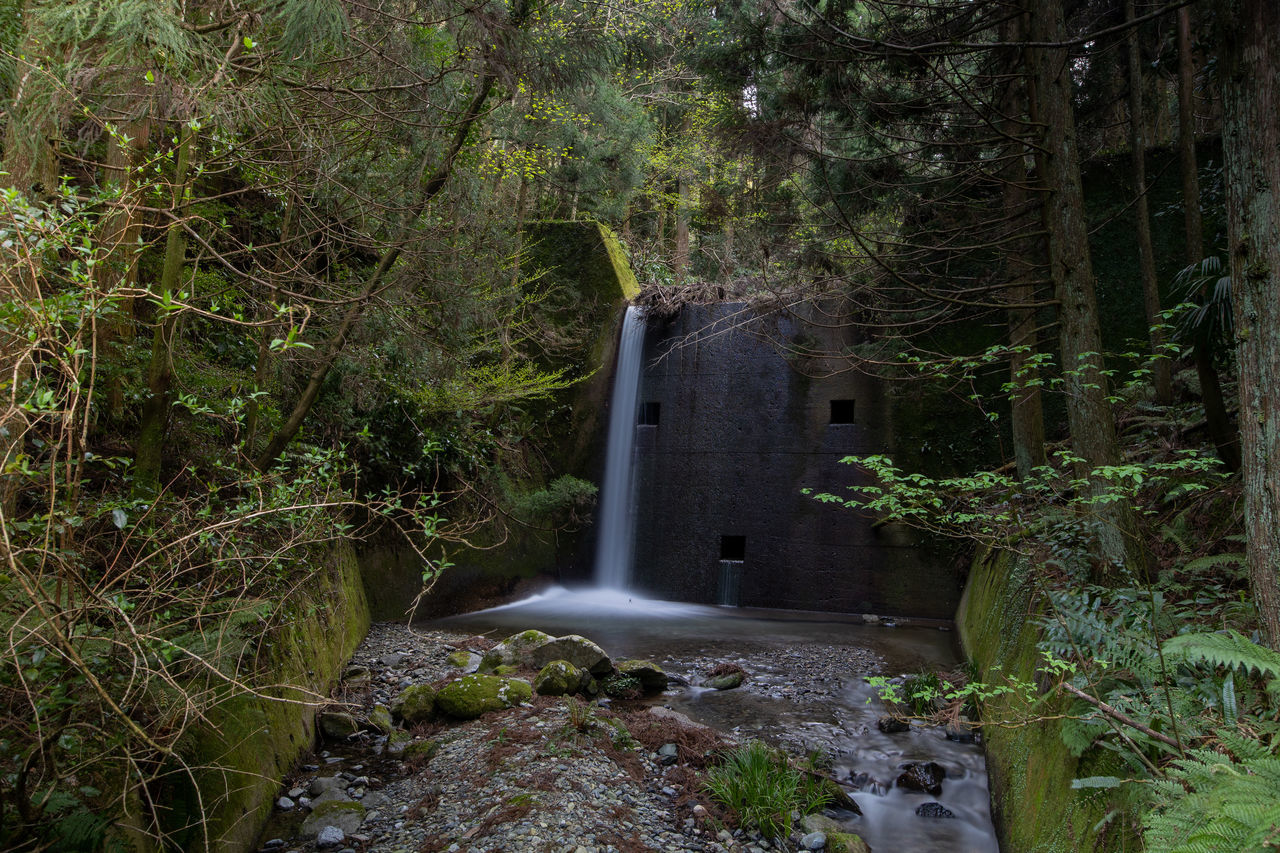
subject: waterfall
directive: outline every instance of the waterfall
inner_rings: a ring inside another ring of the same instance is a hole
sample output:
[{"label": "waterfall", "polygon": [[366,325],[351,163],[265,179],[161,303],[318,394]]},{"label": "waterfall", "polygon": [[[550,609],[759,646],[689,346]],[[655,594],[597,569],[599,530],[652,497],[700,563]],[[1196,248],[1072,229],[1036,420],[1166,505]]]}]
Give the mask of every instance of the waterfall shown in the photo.
[{"label": "waterfall", "polygon": [[644,323],[641,310],[629,305],[624,317],[620,338],[606,445],[606,462],[599,504],[594,574],[597,586],[623,590],[629,583],[634,536],[634,516],[632,502],[632,461],[635,442],[640,374],[643,355]]}]

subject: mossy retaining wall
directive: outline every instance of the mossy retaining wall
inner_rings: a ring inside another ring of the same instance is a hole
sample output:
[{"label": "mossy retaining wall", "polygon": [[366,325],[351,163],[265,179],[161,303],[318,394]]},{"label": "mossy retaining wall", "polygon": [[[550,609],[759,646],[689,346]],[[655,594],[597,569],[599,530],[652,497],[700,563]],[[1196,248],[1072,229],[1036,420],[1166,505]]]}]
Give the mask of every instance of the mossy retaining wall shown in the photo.
[{"label": "mossy retaining wall", "polygon": [[[314,743],[317,700],[326,697],[370,626],[369,613],[355,553],[349,542],[339,541],[320,554],[314,573],[293,595],[282,623],[263,638],[255,668],[269,684],[289,686],[265,691],[261,697],[240,692],[215,705],[180,748],[186,760],[194,769],[200,796],[185,773],[171,773],[155,798],[162,806],[161,823],[178,850],[205,850],[205,830],[212,850],[251,850],[272,808],[282,778]],[[206,822],[203,832],[193,819],[201,814]]]},{"label": "mossy retaining wall", "polygon": [[[1072,790],[1073,778],[1117,774],[1110,755],[1091,753],[1077,759],[1062,742],[1059,722],[1050,719],[1022,722],[1031,715],[1025,702],[1008,696],[988,700],[982,712],[993,816],[1004,853],[1092,853],[1141,849],[1118,829],[1125,821],[1109,822],[1105,828],[1098,828],[1112,806],[1110,791],[1095,789]],[[1033,582],[1033,566],[1009,552],[980,550],[973,563],[956,619],[964,652],[978,665],[982,682],[997,685],[1007,677],[1038,684],[1044,682],[1038,675],[1041,603]],[[1064,699],[1052,699],[1035,709],[1035,716],[1046,718],[1068,710]]]}]

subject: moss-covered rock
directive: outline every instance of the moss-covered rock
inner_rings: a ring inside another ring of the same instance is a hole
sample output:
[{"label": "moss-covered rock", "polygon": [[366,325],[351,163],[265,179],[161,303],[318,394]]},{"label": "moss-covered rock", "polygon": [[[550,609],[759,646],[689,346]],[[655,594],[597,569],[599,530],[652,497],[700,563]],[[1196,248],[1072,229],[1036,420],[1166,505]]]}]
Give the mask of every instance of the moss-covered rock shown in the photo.
[{"label": "moss-covered rock", "polygon": [[650,661],[632,660],[621,660],[614,663],[615,668],[619,673],[631,676],[637,679],[646,693],[658,693],[666,690],[669,683],[668,675],[656,664]]},{"label": "moss-covered rock", "polygon": [[826,832],[827,841],[826,848],[827,853],[871,853],[871,848],[856,834],[840,832]]},{"label": "moss-covered rock", "polygon": [[385,749],[387,756],[399,757],[402,756],[407,748],[414,742],[413,735],[406,731],[400,730],[396,730],[389,734]]},{"label": "moss-covered rock", "polygon": [[533,688],[539,695],[552,696],[569,695],[578,692],[590,676],[585,671],[565,660],[556,660],[550,662],[543,667],[533,681]]},{"label": "moss-covered rock", "polygon": [[449,665],[469,672],[473,672],[477,669],[482,658],[475,653],[464,650],[457,650],[447,655],[447,661]]},{"label": "moss-covered rock", "polygon": [[744,674],[741,672],[730,672],[719,675],[713,676],[706,679],[705,686],[719,691],[734,689],[740,687],[744,679]]},{"label": "moss-covered rock", "polygon": [[324,712],[318,716],[318,727],[325,738],[331,740],[344,740],[360,731],[361,726],[352,714],[345,712]]},{"label": "moss-covered rock", "polygon": [[553,639],[550,635],[538,630],[527,630],[508,637],[488,651],[483,657],[479,668],[481,672],[493,672],[498,666],[533,666],[531,657],[534,650]]},{"label": "moss-covered rock", "polygon": [[598,645],[585,637],[577,634],[548,639],[531,650],[529,657],[532,666],[540,668],[553,661],[559,660],[566,661],[581,669],[588,671],[595,675],[606,674],[613,669],[612,663],[607,653]]},{"label": "moss-covered rock", "polygon": [[376,705],[369,715],[369,723],[372,728],[382,734],[389,735],[394,729],[393,717],[389,709],[381,705]]},{"label": "moss-covered rock", "polygon": [[359,828],[364,819],[366,811],[362,804],[354,801],[330,801],[315,806],[302,825],[301,832],[302,836],[314,838],[325,826],[336,826],[346,835],[354,834]]},{"label": "moss-covered rock", "polygon": [[424,761],[429,761],[435,755],[439,748],[440,744],[434,740],[422,740],[411,743],[405,747],[402,754],[405,760],[420,759]]},{"label": "moss-covered rock", "polygon": [[435,692],[430,685],[422,684],[415,684],[403,689],[391,706],[392,715],[401,719],[408,725],[412,725],[430,718],[435,709]]},{"label": "moss-covered rock", "polygon": [[436,707],[450,716],[461,719],[474,719],[485,713],[515,706],[532,698],[532,687],[527,681],[481,674],[472,674],[456,680],[442,687],[435,697]]}]

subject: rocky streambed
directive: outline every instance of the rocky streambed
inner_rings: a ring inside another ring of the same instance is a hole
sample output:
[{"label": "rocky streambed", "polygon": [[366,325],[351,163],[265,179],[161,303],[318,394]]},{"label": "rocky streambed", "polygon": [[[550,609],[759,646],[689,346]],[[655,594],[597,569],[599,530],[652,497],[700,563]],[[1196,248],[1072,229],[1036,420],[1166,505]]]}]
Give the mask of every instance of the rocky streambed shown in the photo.
[{"label": "rocky streambed", "polygon": [[[518,611],[490,626],[464,621],[423,631],[392,624],[376,624],[354,658],[327,714],[320,751],[285,782],[275,815],[262,838],[262,850],[407,851],[671,851],[864,850],[861,832],[877,851],[996,851],[985,810],[985,775],[977,782],[972,761],[936,754],[943,735],[917,726],[886,732],[878,729],[869,691],[852,674],[891,673],[895,664],[862,643],[769,641],[750,630],[725,642],[688,641],[638,645],[598,624],[592,626],[621,654],[656,651],[648,663],[612,660],[601,648],[532,631],[506,631],[521,615]],[[797,821],[791,837],[772,841],[742,828],[706,794],[700,775],[713,752],[755,737],[818,758],[842,806]],[[656,630],[664,637],[690,633],[667,623]],[[848,745],[866,742],[866,754]]]}]

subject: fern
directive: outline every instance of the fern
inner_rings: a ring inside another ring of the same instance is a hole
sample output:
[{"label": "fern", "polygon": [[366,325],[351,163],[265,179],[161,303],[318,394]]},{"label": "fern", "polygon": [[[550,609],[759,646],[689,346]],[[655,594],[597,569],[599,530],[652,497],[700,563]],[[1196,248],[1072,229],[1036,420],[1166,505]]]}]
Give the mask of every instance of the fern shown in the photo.
[{"label": "fern", "polygon": [[1198,749],[1172,764],[1166,779],[1154,782],[1152,787],[1158,804],[1144,819],[1144,842],[1148,853],[1251,853],[1255,851],[1274,850],[1280,831],[1280,760],[1267,745],[1234,732],[1220,732],[1222,750]]},{"label": "fern", "polygon": [[1273,677],[1280,676],[1280,654],[1255,643],[1234,630],[1212,633],[1191,633],[1179,635],[1166,641],[1163,646],[1164,653],[1192,664],[1206,663],[1213,666],[1222,666],[1233,669],[1242,668],[1247,672],[1256,671],[1263,675]]},{"label": "fern", "polygon": [[1183,567],[1184,571],[1191,573],[1198,573],[1213,569],[1232,568],[1231,575],[1240,575],[1247,565],[1244,554],[1232,552],[1201,557],[1189,562]]}]

